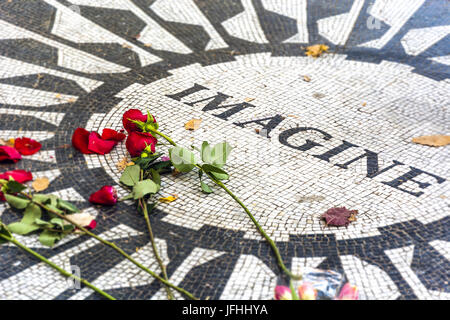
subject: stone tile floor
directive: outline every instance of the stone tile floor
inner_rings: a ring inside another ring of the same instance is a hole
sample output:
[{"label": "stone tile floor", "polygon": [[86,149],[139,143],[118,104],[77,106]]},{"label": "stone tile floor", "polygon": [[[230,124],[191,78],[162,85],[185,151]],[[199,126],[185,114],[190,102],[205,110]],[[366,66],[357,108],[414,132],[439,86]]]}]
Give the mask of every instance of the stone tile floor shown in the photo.
[{"label": "stone tile floor", "polygon": [[[118,186],[119,172],[115,164],[128,154],[122,143],[107,156],[83,155],[70,147],[71,135],[78,126],[101,131],[104,127],[121,129],[121,114],[130,107],[152,110],[164,130],[183,145],[200,144],[205,138],[213,142],[229,141],[234,148],[227,167],[232,176],[227,185],[241,197],[279,246],[287,266],[295,271],[309,266],[336,270],[361,289],[361,299],[449,299],[449,244],[450,166],[449,147],[435,148],[413,144],[411,138],[429,134],[449,134],[450,14],[447,0],[321,0],[225,0],[109,0],[4,0],[0,1],[0,138],[27,136],[42,142],[44,149],[14,165],[1,164],[1,172],[18,167],[51,179],[50,191],[97,216],[97,233],[115,242],[152,269],[157,269],[142,219],[128,202],[110,208],[89,206],[88,195],[106,184]],[[177,192],[179,200],[159,206],[152,216],[154,232],[171,281],[205,299],[271,299],[280,272],[267,244],[261,238],[245,215],[222,191],[206,196],[192,182],[194,175],[163,178],[164,195]],[[51,249],[42,246],[34,235],[17,238],[63,267],[80,271],[81,276],[120,299],[165,299],[165,295],[159,284],[110,250],[84,237],[68,237]],[[0,299],[100,299],[87,288],[73,289],[64,278],[11,245],[0,247]],[[328,227],[319,219],[321,214],[335,205],[360,211],[357,220],[346,228]],[[304,46],[320,43],[330,46],[330,52],[316,59],[305,56]],[[203,119],[201,129],[187,133],[183,124],[194,117]],[[0,203],[0,216],[5,223],[16,220],[19,216]]]}]

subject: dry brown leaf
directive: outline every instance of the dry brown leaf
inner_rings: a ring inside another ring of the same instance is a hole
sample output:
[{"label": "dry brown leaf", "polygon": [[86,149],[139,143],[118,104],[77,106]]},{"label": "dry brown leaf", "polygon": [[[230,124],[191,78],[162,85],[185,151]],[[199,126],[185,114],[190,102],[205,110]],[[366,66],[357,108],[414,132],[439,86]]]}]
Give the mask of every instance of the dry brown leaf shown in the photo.
[{"label": "dry brown leaf", "polygon": [[361,104],[363,105],[362,106],[364,107],[368,104],[365,102]]},{"label": "dry brown leaf", "polygon": [[132,48],[132,46],[126,43],[123,43],[122,46],[122,48],[128,48],[128,49]]},{"label": "dry brown leaf", "polygon": [[145,43],[144,46],[146,47],[150,47],[153,45],[149,43]]},{"label": "dry brown leaf", "polygon": [[77,99],[75,98],[70,98],[66,101],[69,103],[73,103],[76,102]]},{"label": "dry brown leaf", "polygon": [[[89,226],[94,218],[95,220],[94,216],[93,216],[88,213],[76,213],[72,214],[66,215],[67,219],[68,219],[76,224],[77,224],[83,227]],[[69,224],[69,222],[64,222],[64,224]]]},{"label": "dry brown leaf", "polygon": [[174,177],[175,177],[179,175],[180,173],[181,175],[181,172],[175,168],[174,170],[173,168],[172,175]]},{"label": "dry brown leaf", "polygon": [[161,202],[165,203],[169,203],[175,201],[178,197],[178,195],[176,194],[171,194],[173,195],[166,197],[157,199]]},{"label": "dry brown leaf", "polygon": [[116,162],[116,167],[120,170],[118,171],[122,171],[128,166],[134,165],[134,162],[129,162],[128,158],[127,157],[123,157],[117,164]]},{"label": "dry brown leaf", "polygon": [[46,177],[41,177],[43,178],[38,178],[33,181],[32,186],[35,191],[38,192],[45,190],[48,188],[49,184],[50,183],[48,178]]},{"label": "dry brown leaf", "polygon": [[450,144],[450,136],[446,135],[431,135],[429,136],[423,136],[417,137],[412,139],[412,142],[418,144],[431,146],[436,147],[445,146],[449,144]]},{"label": "dry brown leaf", "polygon": [[322,53],[327,52],[329,48],[327,45],[319,44],[311,46],[310,46],[306,48],[306,55],[309,56],[316,58],[322,55]]},{"label": "dry brown leaf", "polygon": [[254,98],[252,98],[248,97],[243,100],[246,102],[250,102],[256,99]]},{"label": "dry brown leaf", "polygon": [[199,128],[202,121],[202,119],[190,119],[185,125],[185,129],[188,130],[195,130]]},{"label": "dry brown leaf", "polygon": [[300,117],[296,115],[287,115],[287,117],[298,118]]},{"label": "dry brown leaf", "polygon": [[311,80],[311,78],[309,76],[305,75],[304,74],[303,78],[305,82],[310,82]]}]

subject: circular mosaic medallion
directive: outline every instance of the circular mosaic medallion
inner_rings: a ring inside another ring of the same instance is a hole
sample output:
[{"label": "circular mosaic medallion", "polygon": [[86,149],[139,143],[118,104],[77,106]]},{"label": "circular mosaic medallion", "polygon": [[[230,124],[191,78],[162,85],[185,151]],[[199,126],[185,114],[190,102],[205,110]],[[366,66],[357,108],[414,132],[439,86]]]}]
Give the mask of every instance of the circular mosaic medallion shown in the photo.
[{"label": "circular mosaic medallion", "polygon": [[[123,142],[106,156],[82,155],[71,147],[71,134],[78,127],[100,132],[105,128],[122,129],[122,114],[131,107],[150,111],[158,118],[160,129],[184,147],[227,141],[233,148],[225,169],[231,174],[226,186],[241,198],[279,247],[287,266],[295,272],[307,267],[335,269],[360,288],[362,299],[448,299],[449,230],[449,147],[435,148],[411,143],[412,137],[449,133],[448,22],[437,13],[447,6],[439,1],[333,1],[333,5],[308,1],[261,0],[199,1],[149,1],[42,1],[1,5],[6,15],[0,19],[0,117],[0,139],[25,135],[43,142],[43,151],[14,165],[2,165],[2,172],[16,167],[31,170],[35,177],[46,176],[51,182],[49,190],[97,217],[97,233],[115,242],[152,270],[157,270],[144,221],[130,201],[111,208],[92,206],[87,202],[90,194],[106,184],[115,185],[122,196],[127,193],[119,184],[119,162],[129,158]],[[219,188],[209,195],[202,193],[195,172],[187,174],[163,176],[161,196],[177,194],[177,201],[159,205],[151,217],[157,242],[171,281],[204,299],[271,299],[279,270],[271,251],[243,210]],[[86,237],[67,237],[51,249],[41,246],[35,236],[17,238],[120,299],[166,299],[165,292],[158,283],[109,249]],[[12,246],[1,246],[0,253],[5,262],[0,270],[0,299],[99,299],[89,288],[75,288],[59,275]],[[359,213],[348,227],[327,227],[320,216],[331,207],[345,207]],[[330,46],[329,52],[315,58],[305,56],[305,46],[320,43]],[[8,223],[19,218],[4,205],[0,207],[1,219]],[[201,119],[200,129],[188,131],[183,127],[190,119]]]}]

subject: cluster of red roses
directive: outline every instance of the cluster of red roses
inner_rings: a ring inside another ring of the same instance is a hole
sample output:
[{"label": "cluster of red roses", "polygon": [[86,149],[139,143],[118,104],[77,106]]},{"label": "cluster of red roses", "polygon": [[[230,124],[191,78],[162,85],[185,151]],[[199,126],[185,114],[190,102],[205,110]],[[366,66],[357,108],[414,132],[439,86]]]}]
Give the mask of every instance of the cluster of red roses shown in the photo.
[{"label": "cluster of red roses", "polygon": [[[0,146],[0,162],[11,162],[15,163],[22,159],[22,155],[26,156],[35,154],[43,147],[38,141],[25,137],[14,139],[14,147],[6,145]],[[12,170],[0,174],[0,179],[7,180],[11,178],[20,183],[24,183],[33,180],[33,177],[31,172],[23,170]],[[6,201],[2,191],[0,191],[0,201]]]},{"label": "cluster of red roses", "polygon": [[[96,132],[90,132],[83,128],[77,128],[72,137],[72,145],[78,150],[84,154],[91,154],[96,153],[101,155],[108,154],[116,145],[127,137],[126,144],[126,148],[132,157],[139,157],[144,151],[148,153],[154,153],[156,148],[157,139],[150,133],[145,131],[147,125],[157,126],[156,118],[150,114],[145,115],[139,109],[130,109],[123,114],[123,126],[128,133],[128,137],[123,133],[123,129],[119,132],[107,128],[103,129],[102,135]],[[117,203],[118,199],[117,192],[113,186],[105,186],[96,192],[90,195],[89,201],[94,204],[109,205],[113,205]]]}]

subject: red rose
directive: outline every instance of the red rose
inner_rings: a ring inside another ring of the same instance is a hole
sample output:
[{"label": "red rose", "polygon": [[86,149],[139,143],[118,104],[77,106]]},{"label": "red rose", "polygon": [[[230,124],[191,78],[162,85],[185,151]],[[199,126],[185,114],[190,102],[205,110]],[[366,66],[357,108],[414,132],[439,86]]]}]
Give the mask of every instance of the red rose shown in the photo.
[{"label": "red rose", "polygon": [[73,146],[84,154],[90,154],[95,153],[88,149],[90,132],[86,130],[83,128],[77,128],[74,133],[72,137],[72,144]]},{"label": "red rose", "polygon": [[143,151],[147,146],[151,146],[152,153],[154,154],[157,141],[157,139],[149,133],[139,132],[134,131],[129,134],[126,143],[126,147],[128,151],[132,157],[136,157],[140,156]]},{"label": "red rose", "polygon": [[94,193],[90,195],[89,200],[92,203],[97,204],[108,205],[112,205],[116,204],[118,199],[117,192],[113,186],[105,186],[101,188],[101,189]]},{"label": "red rose", "polygon": [[107,154],[116,146],[117,142],[113,140],[103,140],[97,132],[91,132],[89,136],[88,150],[96,153],[102,155]]},{"label": "red rose", "polygon": [[[23,182],[31,181],[33,178],[32,173],[24,170],[14,170],[12,171],[8,171],[4,173],[0,174],[0,179],[7,180],[11,177],[16,181],[20,183],[25,183]],[[0,201],[6,201],[3,192],[0,191]]]},{"label": "red rose", "polygon": [[3,161],[11,161],[15,163],[19,161],[22,158],[20,153],[14,148],[7,146],[0,146],[0,162]]},{"label": "red rose", "polygon": [[140,110],[136,109],[130,109],[123,114],[123,125],[125,129],[126,129],[128,133],[136,131],[142,131],[136,124],[130,121],[131,120],[142,121],[140,122],[146,123],[148,118],[148,116],[143,114]]},{"label": "red rose", "polygon": [[41,149],[42,145],[38,142],[32,139],[25,137],[21,137],[23,138],[19,138],[15,139],[14,147],[20,154],[25,155],[32,155],[36,153]]},{"label": "red rose", "polygon": [[104,128],[101,137],[104,140],[113,140],[119,142],[125,139],[126,137],[126,135],[122,133],[120,133],[112,129]]}]

